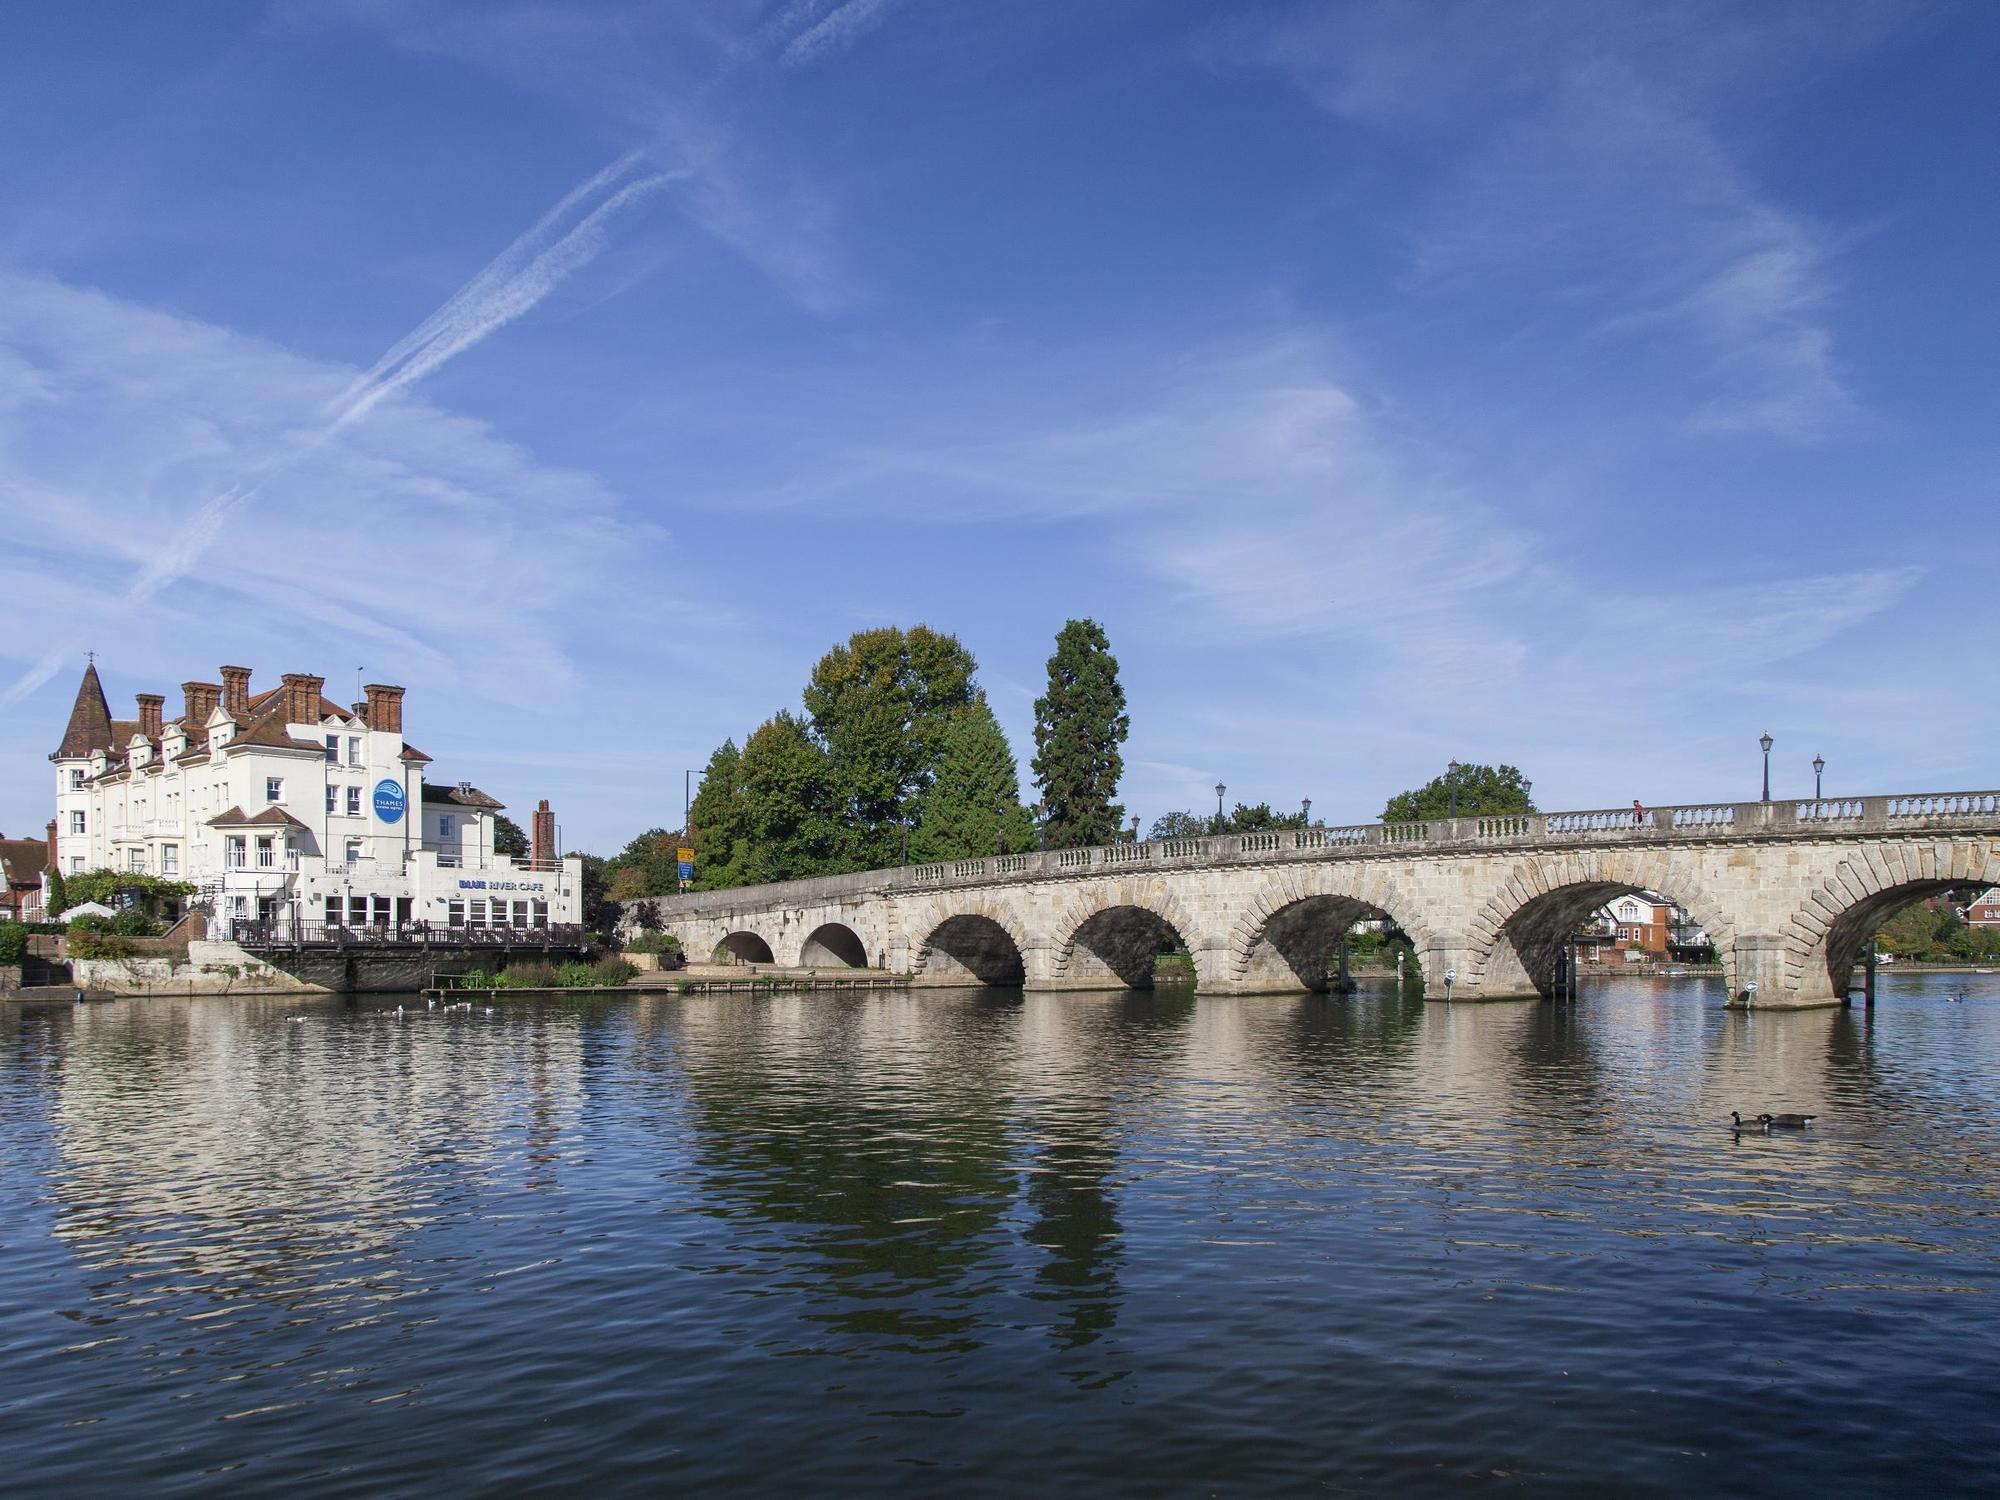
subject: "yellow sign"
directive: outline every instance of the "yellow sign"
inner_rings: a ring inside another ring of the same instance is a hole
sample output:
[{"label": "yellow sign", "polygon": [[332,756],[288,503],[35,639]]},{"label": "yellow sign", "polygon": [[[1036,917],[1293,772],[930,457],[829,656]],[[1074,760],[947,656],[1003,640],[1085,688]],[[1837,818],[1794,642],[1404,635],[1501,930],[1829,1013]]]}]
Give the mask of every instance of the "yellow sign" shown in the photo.
[{"label": "yellow sign", "polygon": [[696,857],[695,852],[692,848],[682,847],[677,849],[677,860],[681,862],[693,862]]}]

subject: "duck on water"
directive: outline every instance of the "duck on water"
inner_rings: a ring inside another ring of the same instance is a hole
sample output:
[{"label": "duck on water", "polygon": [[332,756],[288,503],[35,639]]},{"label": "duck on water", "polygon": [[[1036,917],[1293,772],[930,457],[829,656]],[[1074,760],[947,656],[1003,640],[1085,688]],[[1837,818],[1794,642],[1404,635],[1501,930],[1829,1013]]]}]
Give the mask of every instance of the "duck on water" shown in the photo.
[{"label": "duck on water", "polygon": [[1761,1127],[1768,1131],[1773,1128],[1792,1129],[1805,1129],[1818,1116],[1811,1114],[1787,1113],[1762,1113],[1749,1121],[1745,1121],[1738,1111],[1732,1111],[1731,1116],[1734,1129]]}]

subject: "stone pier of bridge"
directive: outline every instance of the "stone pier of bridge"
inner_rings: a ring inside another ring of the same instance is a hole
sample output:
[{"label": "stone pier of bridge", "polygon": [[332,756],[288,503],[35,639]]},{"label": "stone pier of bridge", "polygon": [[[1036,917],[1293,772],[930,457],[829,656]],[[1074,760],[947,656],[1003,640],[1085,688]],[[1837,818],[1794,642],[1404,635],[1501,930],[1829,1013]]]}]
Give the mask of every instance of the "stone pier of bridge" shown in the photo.
[{"label": "stone pier of bridge", "polygon": [[628,931],[654,919],[695,957],[796,966],[864,966],[939,983],[1014,985],[1041,990],[1150,987],[1157,955],[1185,948],[1206,994],[1322,990],[1339,939],[1360,920],[1388,919],[1411,939],[1426,999],[1455,1002],[1527,998],[1553,992],[1569,935],[1617,895],[1650,890],[1683,908],[1717,950],[1733,1006],[1776,1008],[1840,1004],[1880,922],[1907,902],[1948,890],[2000,884],[2000,792],[1973,792],[1552,813],[1236,834],[1004,855],[626,903],[621,920]]}]

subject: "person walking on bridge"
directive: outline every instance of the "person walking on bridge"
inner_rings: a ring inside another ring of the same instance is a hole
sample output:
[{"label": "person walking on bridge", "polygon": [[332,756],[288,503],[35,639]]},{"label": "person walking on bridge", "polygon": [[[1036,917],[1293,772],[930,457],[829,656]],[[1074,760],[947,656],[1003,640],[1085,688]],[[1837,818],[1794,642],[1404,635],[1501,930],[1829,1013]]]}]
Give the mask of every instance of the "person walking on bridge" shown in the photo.
[{"label": "person walking on bridge", "polygon": [[1641,801],[1635,798],[1632,802],[1634,826],[1643,826],[1645,819],[1645,810]]}]

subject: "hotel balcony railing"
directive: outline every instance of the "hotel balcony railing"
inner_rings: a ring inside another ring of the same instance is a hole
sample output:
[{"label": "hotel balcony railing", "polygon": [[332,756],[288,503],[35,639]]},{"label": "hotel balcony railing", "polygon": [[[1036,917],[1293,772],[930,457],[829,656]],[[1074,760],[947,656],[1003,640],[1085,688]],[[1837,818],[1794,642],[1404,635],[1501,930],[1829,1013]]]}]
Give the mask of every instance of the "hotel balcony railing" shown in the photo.
[{"label": "hotel balcony railing", "polygon": [[250,948],[360,947],[390,945],[453,948],[523,948],[549,950],[585,948],[588,938],[582,926],[573,924],[511,927],[471,927],[422,922],[335,924],[312,921],[293,922],[282,917],[268,920],[233,918],[222,924],[224,938]]}]

